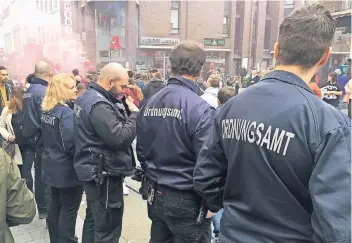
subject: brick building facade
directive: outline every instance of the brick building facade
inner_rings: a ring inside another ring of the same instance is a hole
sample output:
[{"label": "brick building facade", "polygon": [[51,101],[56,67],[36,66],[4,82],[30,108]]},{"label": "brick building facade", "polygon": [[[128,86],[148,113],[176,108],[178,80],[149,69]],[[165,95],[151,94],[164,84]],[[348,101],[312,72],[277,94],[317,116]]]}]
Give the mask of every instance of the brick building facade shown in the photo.
[{"label": "brick building facade", "polygon": [[[335,12],[351,8],[351,1],[341,0],[337,1],[325,0],[293,0],[209,1],[182,1],[178,0],[158,1],[140,1],[136,0],[116,1],[105,1],[81,0],[72,2],[74,19],[72,28],[78,42],[82,44],[86,56],[98,69],[107,63],[113,61],[119,62],[131,69],[157,68],[162,69],[167,68],[172,48],[181,41],[192,40],[203,46],[207,54],[207,61],[204,67],[205,72],[210,66],[214,66],[229,74],[238,74],[241,67],[249,69],[264,69],[273,64],[273,46],[277,39],[279,23],[295,8],[304,3],[319,2],[331,11]],[[43,45],[57,39],[56,35],[52,34],[53,30],[60,30],[59,25],[63,23],[62,7],[57,0],[35,1],[45,7],[44,11],[39,9],[39,13],[43,12],[51,18],[55,17],[58,28],[49,27],[48,31],[37,28],[34,32],[37,37],[36,42]],[[333,58],[342,59],[351,52],[346,42],[344,28],[339,28],[333,46]],[[119,40],[119,49],[110,50],[110,44],[114,38]],[[11,42],[5,38],[5,51],[10,51],[17,48],[8,48],[6,43]],[[58,11],[53,10],[47,7],[57,6]],[[13,34],[9,29],[9,36]],[[43,37],[53,37],[48,39]],[[15,40],[20,38],[11,38]]]},{"label": "brick building facade", "polygon": [[207,53],[207,62],[204,67],[206,71],[211,64],[227,73],[234,74],[238,73],[241,67],[250,68],[266,68],[272,64],[273,60],[272,56],[273,46],[277,38],[279,24],[287,13],[301,4],[301,0],[271,1],[262,1],[141,1],[134,4],[129,3],[129,8],[136,8],[137,12],[129,17],[135,17],[139,19],[131,23],[139,22],[139,28],[135,28],[137,39],[135,63],[131,62],[132,66],[136,65],[137,69],[154,67],[163,68],[168,66],[168,57],[173,46],[183,40],[192,40],[202,45]]}]

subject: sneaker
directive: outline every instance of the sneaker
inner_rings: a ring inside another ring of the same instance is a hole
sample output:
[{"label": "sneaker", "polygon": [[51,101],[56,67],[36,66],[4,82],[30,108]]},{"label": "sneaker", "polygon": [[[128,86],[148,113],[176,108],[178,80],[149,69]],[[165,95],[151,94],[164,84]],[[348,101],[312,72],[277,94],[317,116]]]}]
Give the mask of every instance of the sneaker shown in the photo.
[{"label": "sneaker", "polygon": [[129,195],[129,190],[126,185],[127,184],[123,183],[123,195]]}]

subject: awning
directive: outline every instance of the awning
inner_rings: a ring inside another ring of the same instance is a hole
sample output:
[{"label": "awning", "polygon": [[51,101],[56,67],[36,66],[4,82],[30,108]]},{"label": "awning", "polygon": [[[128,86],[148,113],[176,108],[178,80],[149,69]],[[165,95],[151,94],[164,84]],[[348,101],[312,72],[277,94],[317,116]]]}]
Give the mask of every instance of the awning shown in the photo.
[{"label": "awning", "polygon": [[331,54],[337,54],[344,55],[348,55],[351,53],[349,52],[336,52],[332,51]]},{"label": "awning", "polygon": [[344,10],[331,13],[332,17],[334,18],[338,18],[346,16],[350,15],[348,16],[351,16],[352,14],[352,9],[346,9]]},{"label": "awning", "polygon": [[139,47],[137,48],[142,49],[171,49],[175,46],[163,46],[157,45],[153,46],[139,45]]},{"label": "awning", "polygon": [[205,48],[205,51],[210,52],[208,51],[215,52],[231,52],[231,49],[209,49]]}]

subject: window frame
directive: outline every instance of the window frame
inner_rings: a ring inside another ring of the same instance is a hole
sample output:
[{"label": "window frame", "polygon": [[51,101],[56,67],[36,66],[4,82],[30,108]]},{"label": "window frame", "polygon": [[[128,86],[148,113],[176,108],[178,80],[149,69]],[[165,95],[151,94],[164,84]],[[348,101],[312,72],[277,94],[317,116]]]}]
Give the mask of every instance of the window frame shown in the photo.
[{"label": "window frame", "polygon": [[[229,24],[230,16],[226,15],[224,15],[223,18],[223,35],[222,33],[223,38],[229,38]],[[227,33],[225,33],[225,26],[227,30]],[[226,23],[224,23],[225,21],[226,19]]]},{"label": "window frame", "polygon": [[[174,28],[173,25],[174,24],[171,19],[171,16],[170,19],[170,33],[173,34],[179,34],[179,31],[180,27],[179,29],[180,19],[180,1],[176,0],[177,1],[172,0],[171,2],[170,13],[174,12],[172,11],[177,11],[177,28]],[[176,4],[176,6],[173,5]],[[172,15],[173,14],[169,15],[172,16]]]}]

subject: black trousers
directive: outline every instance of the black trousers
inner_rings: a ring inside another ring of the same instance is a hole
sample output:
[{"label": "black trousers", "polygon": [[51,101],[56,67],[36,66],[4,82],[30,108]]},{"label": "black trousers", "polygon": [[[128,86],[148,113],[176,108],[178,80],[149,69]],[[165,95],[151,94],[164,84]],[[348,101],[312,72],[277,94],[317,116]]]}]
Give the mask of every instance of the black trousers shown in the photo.
[{"label": "black trousers", "polygon": [[76,243],[79,241],[75,235],[75,229],[77,216],[79,208],[81,203],[83,191],[83,186],[79,186],[66,188],[59,188],[51,187],[51,195],[47,221],[48,225],[49,234],[51,243]]},{"label": "black trousers", "polygon": [[86,193],[87,203],[86,220],[85,218],[83,229],[82,243],[118,243],[121,235],[122,227],[122,222],[124,206],[123,201],[123,194],[122,179],[111,177],[105,180],[102,186],[98,188],[96,182],[87,182],[83,185]]},{"label": "black trousers", "polygon": [[35,170],[35,199],[37,204],[38,212],[39,214],[43,213],[47,213],[48,201],[50,200],[49,193],[49,189],[44,181],[43,182],[42,175],[42,160],[43,146],[41,145],[37,145],[35,149],[35,156],[34,160]]},{"label": "black trousers", "polygon": [[32,168],[34,161],[35,153],[33,149],[29,148],[20,148],[21,154],[23,160],[23,164],[21,170],[21,177],[26,180],[27,188],[33,192],[33,183]]},{"label": "black trousers", "polygon": [[211,219],[204,219],[201,225],[196,225],[196,221],[200,208],[200,199],[195,195],[178,191],[164,188],[160,189],[158,188],[152,205],[148,207],[148,213],[149,217],[152,221],[150,243],[211,243]]},{"label": "black trousers", "polygon": [[352,100],[349,100],[348,109],[348,114],[349,118],[352,118],[352,109],[351,104],[352,106]]}]

